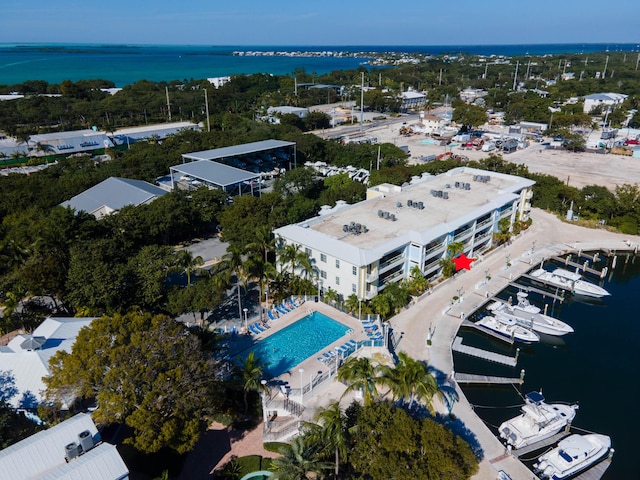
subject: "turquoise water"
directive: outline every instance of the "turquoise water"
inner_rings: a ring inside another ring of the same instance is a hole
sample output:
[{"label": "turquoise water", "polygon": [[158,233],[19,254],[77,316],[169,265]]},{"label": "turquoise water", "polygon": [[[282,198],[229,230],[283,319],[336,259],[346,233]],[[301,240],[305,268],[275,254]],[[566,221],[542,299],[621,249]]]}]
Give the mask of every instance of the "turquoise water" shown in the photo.
[{"label": "turquoise water", "polygon": [[[517,377],[522,367],[526,372],[522,393],[541,389],[549,402],[578,402],[580,406],[573,424],[577,428],[610,436],[615,453],[612,464],[603,478],[607,480],[640,478],[640,465],[636,459],[636,433],[640,425],[640,417],[637,413],[638,379],[638,339],[640,335],[639,309],[640,275],[640,257],[630,257],[627,262],[620,256],[616,268],[608,274],[603,285],[612,295],[601,300],[584,301],[576,296],[560,304],[530,293],[529,299],[541,306],[549,303],[549,314],[571,325],[576,331],[560,338],[544,336],[540,344],[522,346],[517,368],[509,368],[455,353],[455,370],[460,372]],[[518,406],[523,403],[519,393],[513,386],[491,386],[487,387],[465,387],[464,392],[476,411],[496,434],[498,424],[519,414]],[[514,348],[463,328],[464,343],[508,355],[514,355]],[[508,290],[499,295],[503,300],[515,294],[515,290]],[[602,263],[596,267],[600,270],[606,263]],[[534,453],[526,457],[535,458]]]},{"label": "turquoise water", "polygon": [[260,357],[267,366],[265,372],[271,377],[276,377],[290,370],[303,361],[317,353],[346,334],[349,328],[343,324],[319,312],[313,312],[289,326],[260,341],[250,350],[255,352],[256,357]]},{"label": "turquoise water", "polygon": [[[66,79],[74,81],[100,78],[113,81],[117,86],[122,86],[144,79],[155,81],[166,81],[204,78],[239,74],[268,73],[276,75],[290,74],[299,68],[311,73],[322,74],[337,70],[355,69],[370,58],[366,52],[399,52],[433,54],[464,52],[480,55],[533,55],[611,51],[634,51],[640,47],[636,44],[544,44],[522,45],[453,45],[419,46],[210,46],[59,44],[0,44],[0,84],[9,85],[21,83],[27,80],[44,80],[50,83],[59,83]],[[358,58],[263,56],[240,57],[231,55],[233,51],[324,51],[363,52]]]}]

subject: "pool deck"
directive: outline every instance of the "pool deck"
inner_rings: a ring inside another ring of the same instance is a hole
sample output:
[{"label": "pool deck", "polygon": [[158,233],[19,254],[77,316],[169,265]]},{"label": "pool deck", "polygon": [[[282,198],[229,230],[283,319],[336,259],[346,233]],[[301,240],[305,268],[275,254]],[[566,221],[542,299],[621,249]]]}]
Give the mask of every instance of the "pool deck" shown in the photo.
[{"label": "pool deck", "polygon": [[[348,315],[324,303],[307,300],[300,306],[276,319],[268,322],[269,328],[257,335],[239,335],[232,341],[230,355],[234,357],[257,342],[283,329],[304,317],[312,311],[317,311],[348,327],[351,331],[325,347],[291,369],[277,377],[278,381],[287,382],[292,389],[298,390],[302,381],[303,386],[309,384],[311,377],[328,370],[327,365],[316,359],[324,352],[335,351],[335,347],[342,345],[350,340],[360,341],[368,339],[363,327],[357,316]],[[304,369],[303,375],[300,374],[299,369]],[[308,333],[312,335],[313,331]]]}]

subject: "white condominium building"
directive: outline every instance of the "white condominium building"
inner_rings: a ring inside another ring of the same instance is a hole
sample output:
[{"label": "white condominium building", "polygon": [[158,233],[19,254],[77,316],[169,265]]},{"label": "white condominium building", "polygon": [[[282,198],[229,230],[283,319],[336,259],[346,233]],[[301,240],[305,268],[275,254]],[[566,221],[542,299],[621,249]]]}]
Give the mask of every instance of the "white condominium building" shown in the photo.
[{"label": "white condominium building", "polygon": [[319,216],[274,230],[275,235],[288,244],[299,244],[310,257],[318,272],[318,283],[322,292],[331,288],[344,298],[356,293],[359,299],[371,299],[389,284],[409,277],[413,267],[418,266],[426,277],[435,278],[441,274],[440,260],[446,255],[448,245],[453,242],[462,242],[467,256],[474,257],[490,249],[500,220],[506,218],[512,226],[517,219],[528,220],[534,181],[519,177],[465,167],[460,167],[437,176],[425,174],[402,186],[383,184],[367,189],[367,200],[351,205],[339,201],[335,208],[323,207]]}]

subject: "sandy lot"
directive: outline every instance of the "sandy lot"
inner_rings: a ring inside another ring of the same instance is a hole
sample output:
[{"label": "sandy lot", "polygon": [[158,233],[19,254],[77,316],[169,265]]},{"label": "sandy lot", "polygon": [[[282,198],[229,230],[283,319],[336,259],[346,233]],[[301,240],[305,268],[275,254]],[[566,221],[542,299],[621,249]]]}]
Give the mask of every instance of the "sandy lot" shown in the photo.
[{"label": "sandy lot", "polygon": [[[504,159],[517,164],[525,164],[530,172],[550,174],[562,180],[570,186],[581,188],[587,185],[598,185],[605,186],[613,191],[617,185],[640,183],[640,159],[631,157],[611,154],[577,153],[542,148],[537,144],[533,144],[527,148],[513,153],[502,155]],[[399,134],[399,130],[402,125],[402,119],[398,119],[397,123],[367,128],[366,133],[376,137],[380,143],[392,143],[398,146],[408,146],[412,163],[417,163],[420,158],[435,154],[441,154],[448,150],[455,154],[463,155],[472,160],[486,158],[489,154],[485,152],[473,150],[464,150],[457,146],[452,148],[435,145],[428,145],[421,143],[429,138],[422,134],[406,137]],[[492,131],[501,131],[493,127],[488,127]],[[332,135],[337,134],[339,129],[334,129]]]}]

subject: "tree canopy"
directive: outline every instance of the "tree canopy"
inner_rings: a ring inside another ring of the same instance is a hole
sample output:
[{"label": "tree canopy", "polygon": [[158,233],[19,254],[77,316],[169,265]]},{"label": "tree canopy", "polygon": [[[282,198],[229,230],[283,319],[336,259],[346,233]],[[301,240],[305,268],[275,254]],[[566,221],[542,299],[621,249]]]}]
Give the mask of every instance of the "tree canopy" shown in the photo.
[{"label": "tree canopy", "polygon": [[214,393],[218,387],[217,365],[207,359],[199,338],[168,317],[136,313],[96,319],[79,333],[71,353],[59,351],[50,360],[51,376],[45,380],[47,385],[46,397],[49,401],[66,402],[76,397],[82,400],[95,400],[97,407],[93,417],[101,424],[123,423],[133,429],[133,436],[125,440],[142,452],[151,453],[167,446],[181,454],[192,449],[206,425],[204,416],[213,410]]}]

